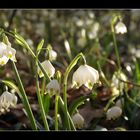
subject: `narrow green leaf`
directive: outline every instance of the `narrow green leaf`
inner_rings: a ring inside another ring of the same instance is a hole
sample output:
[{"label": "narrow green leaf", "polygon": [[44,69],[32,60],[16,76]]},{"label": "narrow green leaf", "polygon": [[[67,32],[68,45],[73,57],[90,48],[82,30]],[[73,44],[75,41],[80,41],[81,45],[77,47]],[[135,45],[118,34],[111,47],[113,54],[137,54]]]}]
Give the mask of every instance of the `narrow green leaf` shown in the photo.
[{"label": "narrow green leaf", "polygon": [[44,39],[42,39],[37,46],[37,55],[39,55],[39,53],[40,53],[44,43]]}]

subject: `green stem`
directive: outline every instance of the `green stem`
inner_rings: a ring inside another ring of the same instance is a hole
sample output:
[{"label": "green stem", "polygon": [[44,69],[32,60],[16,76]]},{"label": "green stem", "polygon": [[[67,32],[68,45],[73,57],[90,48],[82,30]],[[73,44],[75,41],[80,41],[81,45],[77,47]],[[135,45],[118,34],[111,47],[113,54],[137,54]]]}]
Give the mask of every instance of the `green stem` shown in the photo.
[{"label": "green stem", "polygon": [[126,96],[128,99],[130,101],[138,107],[140,108],[140,104],[138,103],[129,96],[128,93],[125,92]]},{"label": "green stem", "polygon": [[44,98],[45,88],[46,82],[46,78],[44,76],[43,79],[41,89],[41,94],[43,100]]},{"label": "green stem", "polygon": [[115,47],[115,51],[117,59],[118,69],[120,70],[121,69],[120,60],[118,49],[116,40],[114,28],[114,24],[112,22],[111,24],[111,29],[113,37],[114,47]]},{"label": "green stem", "polygon": [[[41,116],[46,130],[49,130],[49,128],[47,120],[45,113],[43,104],[40,92],[38,78],[38,74],[36,70],[36,82],[37,91],[37,95],[40,108]],[[38,68],[38,63],[36,60],[36,69]]]},{"label": "green stem", "polygon": [[59,97],[59,93],[56,93],[55,98],[55,130],[58,130],[58,103]]},{"label": "green stem", "polygon": [[[74,125],[71,117],[68,111],[66,112],[68,117],[70,121],[71,128],[72,130],[76,130],[75,126]],[[59,97],[59,104],[61,108],[63,111],[64,113],[65,111],[64,103],[61,97]]]},{"label": "green stem", "polygon": [[84,58],[84,62],[86,63],[85,59],[82,53],[79,53],[72,61],[69,66],[68,66],[64,75],[63,88],[63,98],[64,102],[65,114],[66,123],[68,123],[66,125],[68,126],[66,126],[69,131],[70,129],[70,124],[67,113],[66,112],[68,111],[67,104],[67,84],[68,76],[73,67],[76,65],[78,60],[82,57]]},{"label": "green stem", "polygon": [[31,123],[32,128],[33,130],[37,130],[37,125],[36,127],[35,119],[32,112],[29,102],[24,89],[21,79],[19,75],[18,71],[14,62],[12,62],[12,63],[14,70],[17,80],[20,92],[22,93],[23,100],[22,100],[24,105],[27,112],[28,117]]},{"label": "green stem", "polygon": [[100,65],[99,61],[97,61],[98,68],[100,71],[100,73],[103,73],[101,75],[105,82],[108,87],[111,87],[109,82],[103,72]]},{"label": "green stem", "polygon": [[107,104],[104,109],[105,113],[107,111],[109,107],[118,96],[115,96],[111,98]]}]

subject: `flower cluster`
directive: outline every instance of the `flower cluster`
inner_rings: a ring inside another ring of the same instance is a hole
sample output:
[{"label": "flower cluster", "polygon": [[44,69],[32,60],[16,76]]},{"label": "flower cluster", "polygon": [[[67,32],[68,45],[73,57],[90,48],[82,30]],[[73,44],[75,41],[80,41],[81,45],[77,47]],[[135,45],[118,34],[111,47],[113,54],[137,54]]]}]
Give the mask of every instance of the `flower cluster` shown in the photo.
[{"label": "flower cluster", "polygon": [[4,114],[4,113],[9,111],[9,107],[10,109],[11,107],[14,108],[16,106],[17,102],[17,97],[13,94],[7,91],[3,92],[3,93],[0,97],[0,114]]},{"label": "flower cluster", "polygon": [[15,49],[11,47],[11,43],[8,43],[8,45],[4,44],[6,43],[0,42],[0,64],[1,66],[5,65],[8,61],[9,59],[15,62],[16,62],[16,56],[15,58],[16,50]]}]

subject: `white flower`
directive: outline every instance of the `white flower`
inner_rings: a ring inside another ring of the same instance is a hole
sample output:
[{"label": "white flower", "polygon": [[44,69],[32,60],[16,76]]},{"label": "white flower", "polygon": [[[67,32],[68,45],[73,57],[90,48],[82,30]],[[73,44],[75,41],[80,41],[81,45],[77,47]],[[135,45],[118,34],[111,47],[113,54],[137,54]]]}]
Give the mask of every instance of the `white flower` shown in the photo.
[{"label": "white flower", "polygon": [[[49,60],[46,60],[41,63],[42,66],[46,71],[47,72],[49,77],[53,77],[55,73],[55,69]],[[44,76],[43,72],[41,70],[39,66],[38,69],[38,73],[40,78]]]},{"label": "white flower", "polygon": [[123,107],[124,103],[124,98],[120,98],[122,99],[118,99],[115,105],[121,108]]},{"label": "white flower", "polygon": [[72,120],[76,128],[80,129],[84,127],[84,118],[78,113],[77,113],[72,116]]},{"label": "white flower", "polygon": [[99,74],[97,70],[87,65],[81,65],[74,73],[72,78],[73,86],[75,86],[76,84],[77,88],[78,88],[83,85],[85,85],[87,88],[92,89],[93,85],[97,82],[99,78]]},{"label": "white flower", "polygon": [[2,66],[6,64],[8,61],[10,59],[5,56],[2,56],[0,59],[0,65]]},{"label": "white flower", "polygon": [[119,79],[126,81],[127,81],[127,78],[125,74],[119,71],[117,72],[116,72],[113,74],[111,86],[114,87],[115,87],[119,90],[122,91],[125,87],[125,83],[121,82]]},{"label": "white flower", "polygon": [[11,92],[5,91],[0,97],[0,114],[2,114],[6,112],[7,110],[8,112],[10,107],[15,107],[17,103],[17,97],[13,94],[9,93]]},{"label": "white flower", "polygon": [[11,60],[16,62],[15,53],[16,55],[16,51],[13,47],[12,49],[10,42],[9,45],[4,44],[6,43],[0,42],[0,65],[2,66],[6,64],[10,58]]},{"label": "white flower", "polygon": [[52,80],[47,84],[47,88],[48,92],[51,96],[56,94],[60,92],[60,86],[57,80]]},{"label": "white flower", "polygon": [[53,50],[50,50],[49,53],[49,60],[52,61],[56,60],[57,56],[57,52]]},{"label": "white flower", "polygon": [[113,120],[121,116],[122,112],[122,109],[121,108],[117,106],[115,106],[111,107],[110,109],[108,109],[106,114],[107,120],[109,120],[113,119]]},{"label": "white flower", "polygon": [[119,21],[115,27],[115,30],[118,35],[120,33],[123,34],[127,32],[127,29],[124,23],[120,21],[120,23]]}]

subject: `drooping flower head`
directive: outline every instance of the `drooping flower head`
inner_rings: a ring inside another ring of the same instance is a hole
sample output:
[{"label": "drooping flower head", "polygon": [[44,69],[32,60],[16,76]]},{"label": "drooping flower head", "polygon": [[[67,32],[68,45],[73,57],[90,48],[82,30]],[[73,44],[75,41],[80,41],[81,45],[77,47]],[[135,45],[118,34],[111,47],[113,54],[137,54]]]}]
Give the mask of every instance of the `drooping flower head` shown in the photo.
[{"label": "drooping flower head", "polygon": [[60,86],[57,80],[53,79],[55,80],[51,80],[47,85],[47,90],[50,96],[51,95],[52,96],[60,92]]},{"label": "drooping flower head", "polygon": [[127,29],[124,23],[120,21],[119,21],[115,27],[115,30],[118,35],[120,33],[123,34],[127,32]]},{"label": "drooping flower head", "polygon": [[87,88],[92,89],[93,85],[99,80],[99,74],[97,70],[85,64],[86,65],[81,65],[74,73],[72,78],[73,86],[77,85],[75,86],[78,88],[83,85],[85,85]]},{"label": "drooping flower head", "polygon": [[17,102],[17,97],[13,94],[7,91],[3,92],[3,93],[0,97],[0,114],[2,114],[10,110],[8,109],[12,107],[14,108],[16,106]]},{"label": "drooping flower head", "polygon": [[106,114],[107,120],[109,120],[113,119],[114,120],[121,116],[122,112],[122,109],[121,108],[117,106],[115,106],[111,107],[110,109],[108,109]]},{"label": "drooping flower head", "polygon": [[[49,77],[53,77],[55,73],[55,69],[49,60],[46,60],[41,63],[42,66],[46,71],[47,72]],[[40,78],[44,76],[43,72],[41,70],[39,66],[38,69],[38,73]]]},{"label": "drooping flower head", "polygon": [[1,66],[5,65],[8,61],[9,59],[15,62],[16,62],[16,56],[15,58],[16,50],[15,49],[11,47],[11,43],[9,41],[8,45],[4,44],[6,43],[0,42],[0,64]]},{"label": "drooping flower head", "polygon": [[57,52],[51,49],[50,51],[49,49],[49,60],[52,61],[56,60],[57,56]]},{"label": "drooping flower head", "polygon": [[77,113],[72,116],[72,120],[76,128],[81,129],[84,127],[84,123],[85,123],[84,119],[82,115],[78,113]]}]

